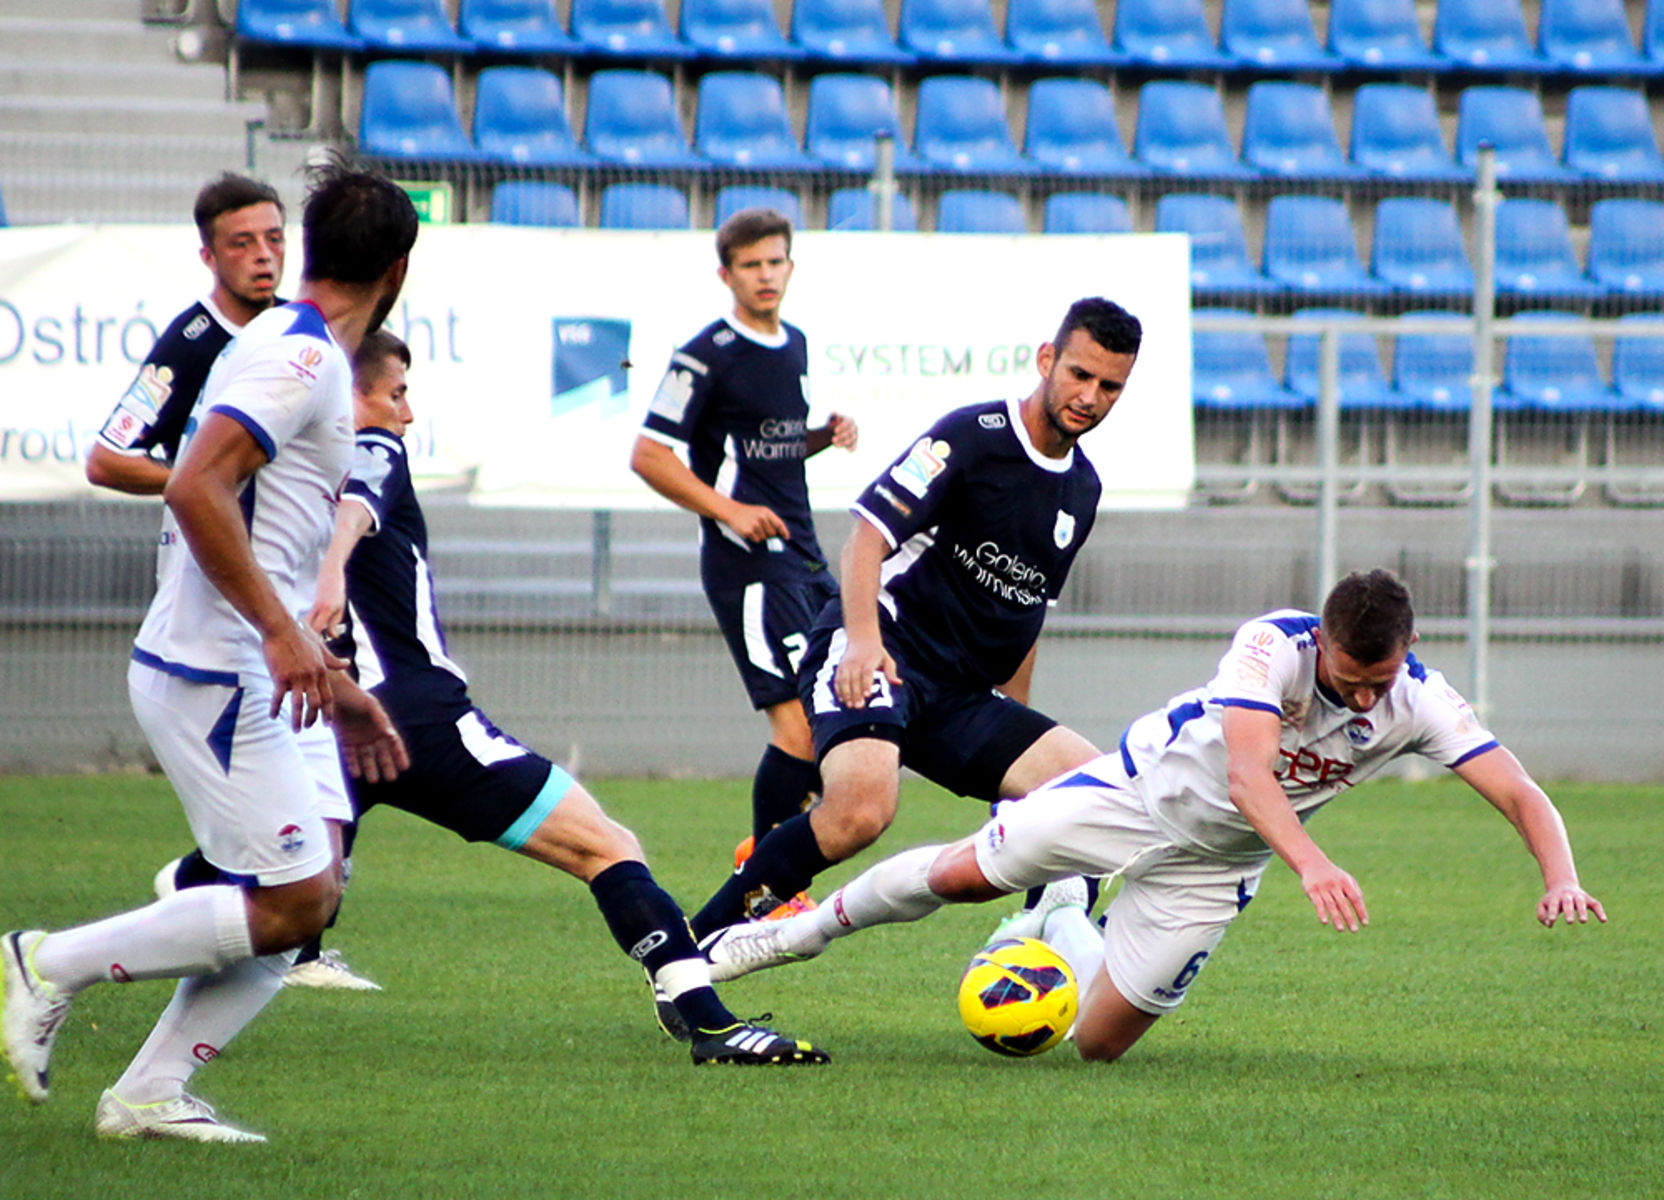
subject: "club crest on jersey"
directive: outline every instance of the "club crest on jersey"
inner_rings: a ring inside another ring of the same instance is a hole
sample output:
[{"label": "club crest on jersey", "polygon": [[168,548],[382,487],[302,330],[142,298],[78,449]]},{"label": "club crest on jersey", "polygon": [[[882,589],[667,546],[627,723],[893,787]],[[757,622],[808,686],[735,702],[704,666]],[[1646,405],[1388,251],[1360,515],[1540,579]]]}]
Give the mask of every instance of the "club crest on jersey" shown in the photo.
[{"label": "club crest on jersey", "polygon": [[1059,549],[1066,548],[1073,539],[1076,524],[1075,519],[1071,514],[1060,510],[1057,515],[1057,520],[1054,529],[1054,542]]},{"label": "club crest on jersey", "polygon": [[995,413],[986,413],[979,416],[978,421],[980,426],[985,429],[994,430],[1005,428],[1007,423],[1004,413]]},{"label": "club crest on jersey", "polygon": [[946,459],[951,455],[951,448],[947,442],[940,440],[933,441],[928,437],[922,437],[912,447],[905,458],[890,469],[890,477],[916,498],[923,498],[933,480],[946,469]]},{"label": "club crest on jersey", "polygon": [[306,844],[301,827],[291,823],[280,828],[277,832],[280,848],[285,854],[294,855]]},{"label": "club crest on jersey", "polygon": [[1356,746],[1362,747],[1368,743],[1374,735],[1373,725],[1366,716],[1358,716],[1349,721],[1345,728],[1345,733],[1350,743]]},{"label": "club crest on jersey", "polygon": [[200,314],[184,328],[182,335],[185,339],[193,341],[200,337],[208,329],[210,322],[209,317],[205,314]]}]

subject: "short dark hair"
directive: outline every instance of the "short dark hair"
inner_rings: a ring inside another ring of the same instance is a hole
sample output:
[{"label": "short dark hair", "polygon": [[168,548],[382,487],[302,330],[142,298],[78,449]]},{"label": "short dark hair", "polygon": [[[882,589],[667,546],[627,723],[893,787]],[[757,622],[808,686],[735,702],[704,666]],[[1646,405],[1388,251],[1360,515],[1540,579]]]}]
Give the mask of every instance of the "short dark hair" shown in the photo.
[{"label": "short dark hair", "polygon": [[212,246],[214,223],[219,216],[258,204],[269,203],[276,205],[281,217],[285,215],[285,208],[275,188],[265,182],[231,172],[223,172],[199,190],[194,204],[193,218],[204,246]]},{"label": "short dark hair", "polygon": [[1141,345],[1142,329],[1140,321],[1115,302],[1102,298],[1083,298],[1071,305],[1052,343],[1060,352],[1075,329],[1084,329],[1094,342],[1112,353],[1136,355]]},{"label": "short dark hair", "polygon": [[381,278],[393,264],[410,253],[418,234],[418,217],[413,203],[405,190],[377,171],[355,168],[335,153],[308,169],[309,189],[303,215],[304,262],[302,279],[331,281],[346,284],[369,284]]},{"label": "short dark hair", "polygon": [[1334,586],[1325,601],[1322,614],[1322,627],[1330,641],[1365,666],[1382,662],[1407,649],[1414,636],[1414,615],[1411,595],[1407,586],[1390,570],[1379,568],[1366,572],[1352,572]]},{"label": "short dark hair", "polygon": [[406,369],[412,365],[412,357],[408,346],[401,338],[382,328],[365,335],[361,341],[352,361],[354,384],[362,389],[381,377],[385,372],[385,363],[390,358],[397,358]]},{"label": "short dark hair", "polygon": [[780,236],[785,239],[788,258],[790,254],[793,231],[791,220],[773,208],[760,207],[740,210],[723,222],[716,235],[716,246],[721,264],[724,268],[731,266],[733,255],[739,248],[757,243],[769,237]]}]

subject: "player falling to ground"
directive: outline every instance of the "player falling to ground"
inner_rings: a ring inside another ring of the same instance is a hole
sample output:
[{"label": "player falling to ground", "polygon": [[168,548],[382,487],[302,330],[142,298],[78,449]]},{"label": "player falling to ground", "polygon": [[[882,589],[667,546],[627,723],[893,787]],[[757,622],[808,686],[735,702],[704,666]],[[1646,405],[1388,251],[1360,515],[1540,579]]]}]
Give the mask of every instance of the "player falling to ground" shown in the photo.
[{"label": "player falling to ground", "polygon": [[313,602],[317,570],[353,456],[350,354],[383,320],[401,290],[418,227],[414,205],[397,184],[331,160],[315,169],[303,217],[305,266],[297,300],[258,315],[213,366],[163,494],[168,508],[159,551],[157,593],[136,638],[128,679],[135,716],[185,809],[197,845],[234,882],[180,891],[143,908],[66,930],[13,932],[0,937],[4,1049],[25,1098],[45,1102],[52,1045],[76,993],[96,983],[179,977],[175,996],[137,1056],[98,1103],[95,1126],[99,1135],[244,1142],[264,1139],[224,1123],[184,1089],[198,1066],[214,1058],[277,992],[295,949],[319,933],[338,903],[341,885],[340,825],[351,817],[342,767],[375,780],[406,766],[405,748],[378,701],[353,683],[303,618]]},{"label": "player falling to ground", "polygon": [[1077,441],[1104,420],[1123,392],[1141,342],[1138,320],[1108,299],[1082,299],[1071,306],[1053,340],[1038,349],[1039,384],[1025,399],[970,405],[943,416],[862,493],[841,564],[841,599],[828,604],[813,627],[798,679],[825,785],[821,805],[776,827],[693,919],[700,938],[747,916],[753,894],[793,895],[822,871],[874,842],[896,815],[901,765],[955,792],[991,802],[1020,795],[1099,754],[1090,742],[1026,705],[1038,633],[1094,520],[1102,486]]},{"label": "player falling to ground", "polygon": [[[729,218],[716,233],[720,278],[733,294],[733,309],[676,351],[633,449],[631,466],[655,491],[701,517],[701,581],[754,708],[768,717],[771,738],[754,775],[751,835],[735,855],[742,862],[751,842],[807,808],[821,787],[810,732],[798,694],[796,675],[811,623],[837,590],[815,535],[804,461],[832,445],[852,450],[858,441],[855,420],[833,412],[824,426],[809,428],[808,353],[804,333],[781,319],[780,310],[793,270],[790,221],[772,209],[746,209]],[[752,897],[750,911],[759,916],[782,903],[773,894]],[[792,898],[790,912],[812,906],[805,895]]]},{"label": "player falling to ground", "polygon": [[644,968],[665,1002],[660,1015],[667,1032],[692,1042],[693,1063],[793,1065],[828,1061],[817,1048],[736,1018],[718,999],[679,906],[653,879],[634,834],[606,816],[595,799],[562,768],[502,733],[471,700],[465,674],[449,655],[428,560],[428,528],[412,482],[403,434],[411,418],[407,397],[408,347],[385,330],[366,338],[354,359],[354,390],[357,454],[319,580],[318,597],[308,621],[318,630],[334,630],[346,614],[345,632],[333,646],[356,664],[358,679],[385,707],[406,740],[411,765],[394,780],[355,780],[349,789],[357,815],[381,803],[402,809],[476,842],[490,842],[566,872],[587,884],[619,946]]},{"label": "player falling to ground", "polygon": [[[227,171],[204,185],[195,198],[193,218],[201,240],[199,255],[214,279],[210,294],[182,311],[164,330],[93,443],[85,468],[89,483],[128,494],[157,495],[164,490],[189,418],[215,359],[244,326],[275,303],[286,256],[285,209],[275,189],[263,182]],[[317,939],[302,947],[283,981],[288,985],[375,990],[376,985],[352,972],[336,952],[323,953]],[[195,880],[212,881],[217,875],[196,850],[186,859],[170,863],[157,877],[159,895]],[[351,827],[344,829],[344,855],[350,855]]]},{"label": "player falling to ground", "polygon": [[[1073,1036],[1083,1058],[1107,1061],[1120,1057],[1163,1015],[1176,1009],[1230,925],[1253,897],[1273,852],[1295,873],[1322,923],[1355,933],[1369,918],[1359,883],[1325,855],[1303,826],[1317,809],[1403,755],[1419,754],[1452,770],[1512,822],[1539,866],[1545,889],[1535,914],[1544,926],[1607,920],[1600,903],[1580,886],[1564,824],[1551,800],[1441,676],[1412,656],[1413,612],[1409,592],[1393,573],[1381,569],[1347,576],[1328,595],[1321,616],[1283,609],[1241,626],[1211,681],[1132,723],[1115,751],[1047,783],[1017,804],[1001,805],[979,833],[952,845],[919,847],[883,861],[829,898],[817,912],[772,925],[741,925],[715,939],[713,974],[718,980],[817,955],[835,938],[868,926],[923,918],[947,903],[983,902],[1051,880],[1038,907],[1001,923],[999,935],[1043,937],[1065,956],[1085,989]],[[1081,875],[1122,877],[1122,888],[1106,908],[1101,932],[1089,919]]]}]

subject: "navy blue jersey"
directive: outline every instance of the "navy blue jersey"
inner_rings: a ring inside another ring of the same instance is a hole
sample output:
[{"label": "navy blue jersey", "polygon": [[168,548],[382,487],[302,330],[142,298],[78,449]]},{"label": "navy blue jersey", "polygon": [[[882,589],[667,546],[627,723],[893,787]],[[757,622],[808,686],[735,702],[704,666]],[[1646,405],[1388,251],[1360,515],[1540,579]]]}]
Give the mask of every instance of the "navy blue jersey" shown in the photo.
[{"label": "navy blue jersey", "polygon": [[346,584],[352,641],[345,652],[356,664],[361,685],[375,692],[397,724],[451,723],[470,707],[464,672],[449,657],[437,609],[432,575],[427,560],[428,538],[425,520],[412,484],[405,445],[400,438],[384,430],[371,428],[358,431],[355,460],[343,501],[364,503],[375,520],[375,533],[360,540],[347,563]]},{"label": "navy blue jersey", "polygon": [[936,682],[959,681],[971,686],[997,686],[1012,677],[1040,633],[1048,603],[1057,599],[1074,558],[1092,528],[1101,492],[1099,477],[1078,446],[1062,459],[1047,458],[1034,448],[1021,421],[1017,402],[996,401],[956,409],[940,419],[862,493],[853,510],[882,533],[894,551],[882,565],[880,603],[888,618],[887,637],[894,637],[909,661]]},{"label": "navy blue jersey", "polygon": [[121,454],[148,455],[158,448],[169,465],[173,463],[190,414],[216,358],[241,329],[205,299],[182,311],[160,335],[125,394],[107,419],[98,436],[102,443]]},{"label": "navy blue jersey", "polygon": [[805,474],[808,412],[806,339],[798,328],[784,323],[780,339],[772,341],[725,318],[708,326],[676,352],[647,414],[643,432],[662,443],[686,447],[690,469],[705,484],[742,503],[769,507],[785,522],[791,538],[748,543],[720,521],[701,517],[701,569],[706,588],[738,588],[750,583],[777,581],[825,571],[827,565],[815,535]]}]

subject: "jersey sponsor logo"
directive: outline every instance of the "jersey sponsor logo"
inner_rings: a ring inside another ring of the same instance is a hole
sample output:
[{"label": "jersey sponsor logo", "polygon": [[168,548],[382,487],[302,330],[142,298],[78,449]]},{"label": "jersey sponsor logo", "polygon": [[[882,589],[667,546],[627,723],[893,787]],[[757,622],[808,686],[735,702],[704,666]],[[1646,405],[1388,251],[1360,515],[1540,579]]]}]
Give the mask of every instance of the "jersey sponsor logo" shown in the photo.
[{"label": "jersey sponsor logo", "polygon": [[1239,682],[1251,686],[1262,688],[1268,684],[1269,670],[1269,662],[1264,658],[1251,652],[1238,659],[1236,666],[1236,677]]},{"label": "jersey sponsor logo", "polygon": [[193,341],[200,337],[210,326],[210,318],[205,314],[200,314],[183,329],[182,335],[185,339]]},{"label": "jersey sponsor logo", "polygon": [[285,853],[292,856],[304,847],[305,841],[301,827],[291,823],[280,828],[277,832],[279,848]]},{"label": "jersey sponsor logo", "polygon": [[108,419],[102,432],[104,439],[121,449],[130,449],[146,429],[146,422],[123,406],[117,408]]},{"label": "jersey sponsor logo", "polygon": [[994,430],[1005,428],[1007,424],[1007,419],[1003,413],[987,413],[979,416],[978,420],[981,427],[985,429]]},{"label": "jersey sponsor logo", "polygon": [[713,336],[713,343],[719,347],[724,347],[730,344],[735,340],[736,334],[730,329],[724,328],[716,332]]},{"label": "jersey sponsor logo", "polygon": [[951,455],[951,447],[947,442],[940,440],[933,441],[928,437],[922,437],[916,442],[902,461],[892,466],[889,472],[891,478],[915,497],[922,499],[928,490],[932,481],[946,469],[946,459]]},{"label": "jersey sponsor logo", "polygon": [[146,362],[122,398],[121,404],[133,411],[153,417],[171,396],[175,373],[171,367]]},{"label": "jersey sponsor logo", "polygon": [[1066,548],[1073,539],[1076,523],[1075,519],[1072,514],[1059,510],[1054,528],[1054,542],[1059,549]]},{"label": "jersey sponsor logo", "polygon": [[961,545],[954,545],[953,556],[972,576],[975,581],[1003,599],[1030,607],[1045,603],[1046,575],[1042,570],[1023,561],[1019,556],[1005,551],[995,541],[982,542],[972,552]]},{"label": "jersey sponsor logo", "polygon": [[295,369],[297,374],[308,380],[317,380],[316,369],[322,364],[324,356],[318,348],[308,346],[302,349],[289,364]]},{"label": "jersey sponsor logo", "polygon": [[881,483],[875,483],[874,488],[874,493],[884,499],[902,516],[911,516],[912,510],[911,506],[904,502],[887,487]]},{"label": "jersey sponsor logo", "polygon": [[1345,786],[1354,766],[1353,762],[1321,756],[1309,749],[1279,750],[1280,763],[1275,776],[1285,784],[1311,788],[1327,786]]},{"label": "jersey sponsor logo", "polygon": [[1349,742],[1353,745],[1361,747],[1367,745],[1374,735],[1375,731],[1371,721],[1367,717],[1359,715],[1348,722],[1344,729],[1345,734]]},{"label": "jersey sponsor logo", "polygon": [[686,408],[691,398],[694,384],[694,377],[691,371],[673,368],[666,373],[649,406],[649,412],[677,425],[684,420]]}]

